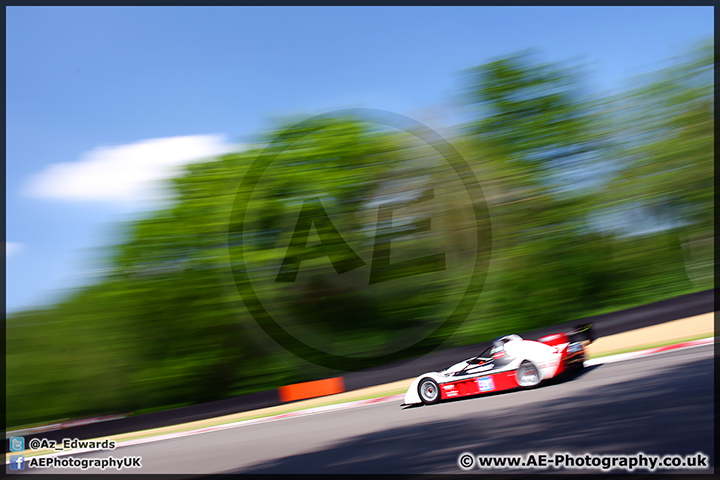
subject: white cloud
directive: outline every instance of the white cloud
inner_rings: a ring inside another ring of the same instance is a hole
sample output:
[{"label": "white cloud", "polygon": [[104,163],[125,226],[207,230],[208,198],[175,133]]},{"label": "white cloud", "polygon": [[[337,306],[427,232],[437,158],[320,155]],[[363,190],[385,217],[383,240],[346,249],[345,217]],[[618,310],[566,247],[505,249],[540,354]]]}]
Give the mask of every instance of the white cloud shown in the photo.
[{"label": "white cloud", "polygon": [[25,189],[25,194],[38,198],[90,202],[105,202],[143,206],[165,198],[168,193],[162,191],[163,180],[174,177],[181,173],[184,165],[200,161],[235,150],[241,149],[239,145],[231,145],[220,135],[196,135],[143,140],[131,144],[97,148],[84,154],[75,162],[52,164],[30,177]]},{"label": "white cloud", "polygon": [[6,242],[6,258],[8,258],[13,255],[17,253],[24,248],[24,245],[20,243],[14,242]]}]

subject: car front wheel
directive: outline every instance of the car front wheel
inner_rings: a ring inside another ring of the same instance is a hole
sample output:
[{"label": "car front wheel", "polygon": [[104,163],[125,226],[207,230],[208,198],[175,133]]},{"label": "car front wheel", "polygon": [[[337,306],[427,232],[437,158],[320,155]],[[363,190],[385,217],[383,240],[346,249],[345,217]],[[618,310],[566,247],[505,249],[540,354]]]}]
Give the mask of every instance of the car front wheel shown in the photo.
[{"label": "car front wheel", "polygon": [[438,384],[433,379],[429,378],[424,378],[419,382],[418,387],[418,392],[423,404],[428,405],[437,403],[440,399],[440,392]]},{"label": "car front wheel", "polygon": [[517,377],[517,381],[520,386],[526,388],[533,387],[539,384],[541,380],[539,372],[536,366],[531,362],[525,359],[521,364],[516,373]]}]

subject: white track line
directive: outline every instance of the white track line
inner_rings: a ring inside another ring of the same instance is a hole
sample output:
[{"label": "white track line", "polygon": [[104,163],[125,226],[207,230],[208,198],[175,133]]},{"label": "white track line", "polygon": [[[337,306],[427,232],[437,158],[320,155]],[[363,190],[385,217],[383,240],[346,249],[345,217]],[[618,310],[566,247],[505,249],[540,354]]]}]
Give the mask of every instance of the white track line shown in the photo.
[{"label": "white track line", "polygon": [[[178,438],[256,424],[280,420],[288,418],[305,416],[324,413],[331,411],[348,409],[399,400],[405,398],[403,394],[389,396],[318,407],[265,417],[235,422],[185,431],[116,443],[116,448]],[[707,338],[661,347],[591,359],[584,362],[585,366],[599,365],[607,363],[614,363],[657,354],[711,344],[715,341],[713,336]],[[102,450],[97,448],[90,449],[80,449],[58,452],[42,455],[38,455],[35,457],[52,457],[91,452]],[[10,462],[8,453],[6,464]]]},{"label": "white track line", "polygon": [[585,366],[601,365],[607,363],[613,363],[632,359],[645,356],[649,356],[676,350],[696,347],[714,343],[714,337],[707,337],[707,338],[685,342],[677,344],[631,352],[613,355],[587,360],[584,363]]}]

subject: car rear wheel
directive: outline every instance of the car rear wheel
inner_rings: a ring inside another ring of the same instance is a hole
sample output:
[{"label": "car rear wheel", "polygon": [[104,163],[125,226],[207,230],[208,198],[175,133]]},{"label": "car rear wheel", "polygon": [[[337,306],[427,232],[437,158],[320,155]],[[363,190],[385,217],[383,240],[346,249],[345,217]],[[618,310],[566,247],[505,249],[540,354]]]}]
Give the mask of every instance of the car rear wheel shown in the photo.
[{"label": "car rear wheel", "polygon": [[525,359],[521,364],[517,371],[516,375],[518,384],[522,387],[528,388],[533,387],[539,384],[541,380],[538,368],[531,362]]},{"label": "car rear wheel", "polygon": [[428,405],[437,403],[440,399],[440,390],[438,384],[433,379],[429,378],[423,378],[418,385],[418,392],[423,404]]}]

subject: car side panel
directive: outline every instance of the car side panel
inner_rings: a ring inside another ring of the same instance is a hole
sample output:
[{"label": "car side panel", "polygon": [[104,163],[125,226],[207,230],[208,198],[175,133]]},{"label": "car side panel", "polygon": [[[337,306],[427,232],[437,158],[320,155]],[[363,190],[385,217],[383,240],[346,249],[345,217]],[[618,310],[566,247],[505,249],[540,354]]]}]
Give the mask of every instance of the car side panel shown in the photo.
[{"label": "car side panel", "polygon": [[518,386],[516,375],[516,370],[511,370],[464,380],[457,382],[450,382],[441,385],[441,399],[457,398],[462,397],[512,389]]},{"label": "car side panel", "polygon": [[441,385],[441,399],[461,397],[472,395],[479,393],[478,385],[476,379],[467,379],[462,381],[447,383]]},{"label": "car side panel", "polygon": [[529,340],[523,340],[518,347],[518,355],[535,364],[539,370],[540,375],[543,380],[551,378],[557,374],[562,362],[562,351],[567,345],[558,345],[550,346],[540,342]]}]

